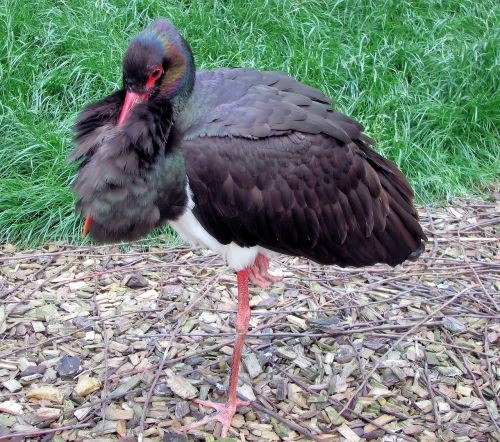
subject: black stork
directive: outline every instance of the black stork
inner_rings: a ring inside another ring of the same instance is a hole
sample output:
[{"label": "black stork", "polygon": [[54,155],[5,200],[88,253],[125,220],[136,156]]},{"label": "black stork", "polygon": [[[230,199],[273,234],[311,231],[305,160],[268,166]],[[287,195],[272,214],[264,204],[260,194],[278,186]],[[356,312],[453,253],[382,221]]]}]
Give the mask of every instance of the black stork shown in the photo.
[{"label": "black stork", "polygon": [[228,433],[236,408],[245,404],[237,399],[236,391],[242,349],[250,317],[248,280],[267,287],[276,279],[268,273],[268,258],[275,253],[304,257],[322,264],[345,266],[363,266],[384,262],[392,266],[421,255],[426,240],[412,202],[413,194],[407,180],[393,163],[372,150],[373,141],[363,133],[363,127],[353,119],[331,108],[331,101],[318,90],[298,82],[285,73],[226,68],[197,72],[189,45],[169,21],[158,19],[132,39],[123,59],[123,89],[85,108],[76,120],[75,148],[69,159],[81,161],[74,185],[78,209],[86,218],[84,231],[101,243],[137,239],[156,227],[168,223],[193,245],[208,248],[220,254],[237,273],[238,292],[237,335],[232,360],[227,402],[223,404],[197,400],[199,404],[214,408],[218,412],[182,429],[189,430],[215,419],[223,424],[223,436]]}]

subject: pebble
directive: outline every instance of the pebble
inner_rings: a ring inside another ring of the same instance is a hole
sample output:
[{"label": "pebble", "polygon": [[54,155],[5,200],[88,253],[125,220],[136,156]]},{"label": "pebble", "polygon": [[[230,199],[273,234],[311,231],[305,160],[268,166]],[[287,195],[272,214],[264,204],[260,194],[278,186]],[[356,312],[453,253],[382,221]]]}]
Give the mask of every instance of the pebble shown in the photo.
[{"label": "pebble", "polygon": [[35,379],[42,376],[45,372],[47,368],[46,366],[41,364],[42,365],[36,365],[28,366],[27,368],[20,372],[19,376],[24,380],[30,380]]},{"label": "pebble", "polygon": [[149,282],[144,276],[139,273],[134,273],[124,279],[124,285],[128,287],[128,288],[135,289],[143,288],[149,286]]},{"label": "pebble", "polygon": [[351,361],[355,356],[354,350],[349,346],[341,346],[337,351],[335,354],[335,361],[338,363],[343,364]]},{"label": "pebble", "polygon": [[165,432],[163,438],[163,442],[189,442],[189,440],[186,435],[177,433],[169,432]]},{"label": "pebble", "polygon": [[79,370],[81,361],[79,356],[73,356],[65,355],[60,361],[57,367],[57,371],[58,375],[62,377],[75,375]]}]

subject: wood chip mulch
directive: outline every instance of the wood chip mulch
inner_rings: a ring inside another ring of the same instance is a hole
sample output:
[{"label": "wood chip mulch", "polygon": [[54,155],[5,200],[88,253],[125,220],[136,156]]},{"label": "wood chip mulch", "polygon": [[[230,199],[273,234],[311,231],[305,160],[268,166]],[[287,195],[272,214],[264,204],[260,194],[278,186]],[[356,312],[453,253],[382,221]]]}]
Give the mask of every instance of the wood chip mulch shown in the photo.
[{"label": "wood chip mulch", "polygon": [[[396,441],[500,441],[499,417],[500,355],[500,203],[474,200],[443,208],[421,208],[422,221],[430,240],[425,254],[417,261],[394,268],[380,265],[361,269],[320,266],[302,259],[285,257],[273,262],[273,269],[285,277],[270,290],[252,288],[252,317],[240,375],[241,395],[251,400],[251,405],[240,410],[227,441],[350,441],[373,440]],[[236,277],[217,256],[210,253],[141,242],[132,246],[80,247],[54,243],[38,250],[17,250],[9,244],[0,247],[0,440],[81,441],[151,441],[216,440],[221,430],[218,422],[180,437],[175,429],[213,411],[192,403],[192,397],[223,401],[233,340],[236,303]]]}]

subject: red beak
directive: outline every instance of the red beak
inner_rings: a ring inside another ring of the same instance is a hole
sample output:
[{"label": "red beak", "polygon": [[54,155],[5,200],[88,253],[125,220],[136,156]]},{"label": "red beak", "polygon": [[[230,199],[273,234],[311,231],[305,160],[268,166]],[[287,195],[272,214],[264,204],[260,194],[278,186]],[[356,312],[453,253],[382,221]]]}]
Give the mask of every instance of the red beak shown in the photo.
[{"label": "red beak", "polygon": [[132,108],[138,103],[142,101],[146,101],[148,97],[148,93],[140,94],[133,92],[127,91],[121,112],[118,121],[118,125],[122,124],[127,118]]},{"label": "red beak", "polygon": [[82,232],[82,238],[85,238],[90,228],[90,226],[92,222],[92,218],[90,214],[86,217]]}]

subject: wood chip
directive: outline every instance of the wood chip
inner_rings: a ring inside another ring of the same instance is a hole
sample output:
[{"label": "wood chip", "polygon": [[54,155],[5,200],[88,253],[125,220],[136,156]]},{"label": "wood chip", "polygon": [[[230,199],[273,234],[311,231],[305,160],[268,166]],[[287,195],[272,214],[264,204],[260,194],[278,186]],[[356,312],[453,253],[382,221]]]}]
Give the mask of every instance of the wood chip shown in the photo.
[{"label": "wood chip", "polygon": [[2,382],[2,385],[8,390],[12,393],[19,391],[22,389],[22,385],[16,380],[14,379],[10,379],[10,380]]},{"label": "wood chip", "polygon": [[361,438],[350,428],[349,428],[345,423],[338,427],[337,426],[337,431],[344,437],[345,437],[348,442],[357,442],[361,440]]},{"label": "wood chip", "polygon": [[7,400],[9,401],[0,402],[0,411],[4,413],[6,413],[10,415],[19,415],[23,414],[23,409],[22,405],[12,400]]},{"label": "wood chip", "polygon": [[52,386],[48,385],[43,385],[30,388],[26,393],[26,397],[30,400],[35,401],[44,400],[52,402],[58,404],[62,404],[64,397],[64,392]]},{"label": "wood chip", "polygon": [[92,377],[89,375],[82,375],[78,380],[78,382],[74,389],[75,393],[82,397],[85,397],[94,392],[100,389],[102,385],[102,383],[99,379]]},{"label": "wood chip", "polygon": [[[394,268],[383,266],[356,268],[317,265],[297,257],[276,257],[274,264],[282,268],[285,279],[265,291],[252,286],[252,314],[238,390],[260,405],[259,409],[242,408],[236,418],[233,436],[251,442],[279,437],[283,440],[313,439],[307,432],[326,442],[365,439],[388,440],[400,434],[422,441],[478,440],[498,432],[498,403],[493,399],[500,377],[500,345],[498,262],[500,258],[499,200],[456,201],[453,213],[449,207],[419,208],[419,214],[429,239],[425,253],[416,261]],[[144,440],[162,440],[164,428],[176,428],[199,417],[189,398],[224,401],[234,343],[234,312],[236,308],[236,278],[229,274],[221,259],[210,252],[164,246],[160,237],[133,245],[68,247],[64,244],[50,244],[37,250],[14,250],[0,255],[0,319],[2,338],[0,353],[0,427],[9,432],[36,432],[46,427],[93,423],[94,427],[59,431],[53,438],[55,442],[67,440],[131,441],[130,434],[138,434],[145,407]],[[71,390],[88,375],[95,379],[84,398]],[[53,387],[52,394],[29,398],[28,391],[41,386]],[[79,357],[80,364],[60,368],[59,362]],[[167,345],[170,350],[162,371],[158,366]],[[171,384],[175,375],[184,380],[184,388]],[[157,374],[159,378],[149,401],[147,393]],[[214,427],[209,425],[198,433],[211,434]],[[371,419],[387,430],[376,428],[364,419]],[[107,384],[90,394],[100,381]],[[352,411],[339,413],[347,404]],[[276,421],[273,412],[286,420]]]},{"label": "wood chip", "polygon": [[192,399],[197,396],[198,390],[185,378],[181,376],[176,375],[168,378],[167,380],[167,384],[174,393],[178,396],[184,399]]}]

